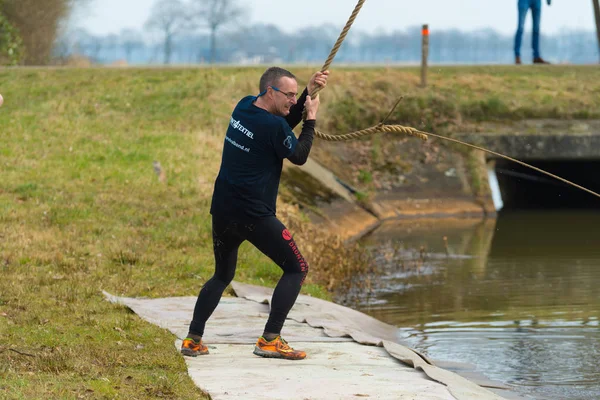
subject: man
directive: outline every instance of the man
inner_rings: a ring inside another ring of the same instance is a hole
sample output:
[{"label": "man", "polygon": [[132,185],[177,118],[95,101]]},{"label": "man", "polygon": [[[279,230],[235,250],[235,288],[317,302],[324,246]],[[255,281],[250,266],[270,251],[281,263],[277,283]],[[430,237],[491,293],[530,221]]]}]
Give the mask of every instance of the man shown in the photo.
[{"label": "man", "polygon": [[[541,6],[542,8],[541,0],[518,0],[518,27],[515,38],[514,50],[515,54],[515,64],[521,64],[521,57],[520,52],[523,33],[527,13],[531,8],[533,23],[532,43],[533,51],[533,62],[536,64],[550,64],[541,58],[539,46],[540,27],[541,15]],[[547,0],[547,4],[551,6],[551,0]]]},{"label": "man", "polygon": [[[246,97],[239,102],[233,112],[225,139],[220,170],[215,183],[211,207],[215,264],[215,273],[200,291],[187,337],[182,344],[181,353],[188,356],[208,355],[208,348],[202,341],[206,322],[218,304],[224,290],[233,279],[236,267],[238,248],[246,239],[275,262],[284,272],[273,293],[270,314],[263,333],[256,343],[254,354],[265,357],[280,358],[296,360],[306,358],[305,352],[292,349],[280,335],[285,319],[296,300],[309,268],[287,228],[276,218],[276,199],[284,158],[299,166],[305,163],[311,150],[319,99],[308,96],[317,86],[326,86],[329,71],[315,73],[301,96],[297,100],[297,81],[292,73],[282,68],[271,67],[260,78],[260,95]],[[302,119],[303,109],[307,109],[301,135],[297,139],[292,130]]]}]

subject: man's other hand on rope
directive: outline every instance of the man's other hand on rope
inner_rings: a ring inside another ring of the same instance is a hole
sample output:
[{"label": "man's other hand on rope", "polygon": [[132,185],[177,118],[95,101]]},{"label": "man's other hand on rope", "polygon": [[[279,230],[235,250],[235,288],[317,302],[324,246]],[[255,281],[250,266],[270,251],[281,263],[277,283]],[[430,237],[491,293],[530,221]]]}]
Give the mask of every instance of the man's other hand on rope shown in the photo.
[{"label": "man's other hand on rope", "polygon": [[307,121],[312,120],[316,120],[316,117],[320,103],[320,100],[318,94],[313,100],[310,95],[308,95],[305,100],[304,109],[306,113],[306,117],[305,120]]}]

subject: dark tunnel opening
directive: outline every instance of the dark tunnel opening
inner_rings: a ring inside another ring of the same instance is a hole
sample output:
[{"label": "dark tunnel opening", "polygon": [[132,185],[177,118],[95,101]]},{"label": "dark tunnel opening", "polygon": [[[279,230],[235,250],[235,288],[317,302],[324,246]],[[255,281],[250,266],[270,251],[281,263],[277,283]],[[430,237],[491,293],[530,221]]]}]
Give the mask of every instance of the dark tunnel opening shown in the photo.
[{"label": "dark tunnel opening", "polygon": [[[516,163],[505,160],[496,160],[495,171],[504,205],[503,210],[538,209],[600,209],[600,198],[541,173]],[[577,184],[600,194],[600,160],[522,160],[527,163]]]}]

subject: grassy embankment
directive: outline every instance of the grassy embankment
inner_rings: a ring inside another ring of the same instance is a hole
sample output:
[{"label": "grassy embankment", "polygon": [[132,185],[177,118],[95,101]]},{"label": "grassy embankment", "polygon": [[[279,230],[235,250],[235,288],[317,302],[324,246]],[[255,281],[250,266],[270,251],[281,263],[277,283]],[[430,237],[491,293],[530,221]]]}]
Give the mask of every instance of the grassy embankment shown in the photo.
[{"label": "grassy embankment", "polygon": [[[222,138],[232,107],[241,96],[257,92],[256,83],[262,70],[225,68],[217,70],[101,69],[68,70],[40,69],[0,69],[0,90],[6,101],[0,112],[0,273],[0,396],[14,398],[155,398],[198,398],[200,393],[186,375],[184,362],[173,346],[172,334],[146,323],[123,308],[105,302],[100,290],[130,296],[168,296],[195,295],[213,270],[209,206],[212,184],[219,165]],[[418,89],[418,70],[355,69],[334,70],[330,87],[323,93],[322,128],[336,133],[372,125],[383,116],[399,94],[407,97],[391,120],[424,129],[457,130],[481,120],[528,117],[569,118],[598,118],[600,68],[546,68],[446,68],[432,71],[429,89]],[[307,257],[312,263],[311,280],[303,292],[327,298],[328,275],[348,268],[334,259],[339,243],[324,256],[320,233],[307,227],[291,209],[282,205],[283,216],[298,232]],[[240,253],[237,280],[273,286],[280,271],[250,246],[244,245]],[[160,162],[167,178],[159,180],[153,170],[153,160]],[[296,70],[303,84],[312,70]]]},{"label": "grassy embankment", "polygon": [[381,120],[400,95],[405,97],[388,123],[399,123],[412,126],[425,131],[440,131],[448,133],[477,129],[477,123],[483,121],[512,121],[526,119],[600,119],[600,66],[582,66],[516,67],[503,67],[431,67],[427,89],[419,89],[420,78],[416,69],[349,69],[335,72],[331,80],[336,87],[324,96],[331,101],[327,121],[331,127],[344,131],[373,125]]},{"label": "grassy embankment", "polygon": [[[526,131],[522,120],[587,120],[600,119],[600,66],[556,66],[530,67],[503,66],[499,67],[431,67],[427,89],[420,88],[419,69],[349,69],[334,72],[331,80],[335,86],[325,91],[325,122],[318,125],[331,133],[343,133],[375,125],[382,119],[400,96],[404,97],[387,123],[412,126],[424,131],[451,136],[462,133],[491,132],[517,133]],[[437,138],[424,143],[411,137],[374,135],[357,141],[344,144],[335,143],[316,147],[314,154],[320,161],[326,163],[339,177],[352,184],[359,190],[359,200],[368,199],[378,191],[392,189],[398,186],[398,177],[405,180],[400,183],[400,193],[405,187],[422,188],[424,193],[436,190],[436,180],[432,179],[430,185],[422,183],[420,173],[435,170],[435,165],[458,157],[463,158],[471,176],[469,180],[474,197],[479,198],[482,194],[481,173],[479,152]],[[548,134],[564,133],[567,129],[549,128]],[[337,155],[343,154],[342,163]]]}]

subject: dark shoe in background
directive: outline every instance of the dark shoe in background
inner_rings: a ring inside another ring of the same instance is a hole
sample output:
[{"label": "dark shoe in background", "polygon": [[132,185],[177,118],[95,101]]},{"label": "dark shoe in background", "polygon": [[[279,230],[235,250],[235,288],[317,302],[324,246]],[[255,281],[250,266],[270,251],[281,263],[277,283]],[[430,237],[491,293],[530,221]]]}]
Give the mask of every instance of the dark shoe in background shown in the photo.
[{"label": "dark shoe in background", "polygon": [[536,64],[550,64],[550,63],[544,60],[540,57],[536,57],[538,58],[534,58],[533,63]]},{"label": "dark shoe in background", "polygon": [[515,64],[520,65],[521,63],[521,58],[518,56],[516,56],[515,59]]}]

